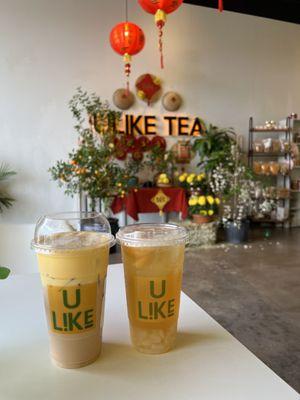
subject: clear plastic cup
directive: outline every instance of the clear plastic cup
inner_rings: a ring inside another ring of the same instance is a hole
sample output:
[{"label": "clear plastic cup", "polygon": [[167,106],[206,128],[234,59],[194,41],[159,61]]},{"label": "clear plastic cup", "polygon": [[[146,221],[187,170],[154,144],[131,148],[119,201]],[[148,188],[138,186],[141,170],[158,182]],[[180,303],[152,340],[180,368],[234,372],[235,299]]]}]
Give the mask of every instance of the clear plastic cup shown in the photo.
[{"label": "clear plastic cup", "polygon": [[44,300],[50,340],[50,354],[55,364],[63,368],[79,368],[91,363],[96,360],[101,352],[105,294],[105,286],[110,247],[116,242],[111,232],[109,222],[102,214],[91,212],[72,212],[45,216],[40,218],[37,224],[32,245],[37,254],[39,267],[44,293]]},{"label": "clear plastic cup", "polygon": [[165,353],[174,347],[177,333],[177,325],[179,310],[185,247],[187,233],[184,228],[173,224],[138,224],[121,228],[117,235],[117,240],[121,244],[125,275],[127,303],[128,313],[132,343],[137,350],[144,353],[153,354]]}]

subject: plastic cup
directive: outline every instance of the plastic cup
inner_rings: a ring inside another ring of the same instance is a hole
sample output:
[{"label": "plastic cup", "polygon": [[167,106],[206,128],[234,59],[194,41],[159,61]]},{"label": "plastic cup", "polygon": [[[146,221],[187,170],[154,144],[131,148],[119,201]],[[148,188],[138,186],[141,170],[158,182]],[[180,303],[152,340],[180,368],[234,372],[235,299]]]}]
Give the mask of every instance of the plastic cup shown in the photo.
[{"label": "plastic cup", "polygon": [[37,254],[39,267],[44,294],[44,299],[50,342],[50,355],[55,364],[63,368],[79,368],[91,363],[97,359],[101,351],[102,343],[102,330],[104,314],[105,286],[109,254],[109,249],[115,242],[115,238],[111,235],[109,223],[105,217],[99,213],[77,212],[73,213],[63,213],[41,217],[36,226],[34,238],[32,244]]},{"label": "plastic cup", "polygon": [[131,339],[134,347],[142,353],[155,354],[166,353],[174,347],[176,338],[179,309],[185,246],[187,234],[184,228],[171,224],[137,224],[120,229],[116,237],[121,246],[124,265],[128,314],[130,325]]}]

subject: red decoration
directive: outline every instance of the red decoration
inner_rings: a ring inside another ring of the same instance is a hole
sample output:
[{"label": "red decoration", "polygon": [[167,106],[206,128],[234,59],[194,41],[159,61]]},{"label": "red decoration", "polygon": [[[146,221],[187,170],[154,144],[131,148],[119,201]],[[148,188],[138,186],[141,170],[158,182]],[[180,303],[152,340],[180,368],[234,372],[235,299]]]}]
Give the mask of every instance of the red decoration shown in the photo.
[{"label": "red decoration", "polygon": [[155,22],[159,30],[159,49],[161,57],[161,68],[164,68],[163,53],[163,45],[162,41],[163,29],[166,21],[167,15],[173,12],[182,5],[183,0],[138,0],[142,8],[147,12],[155,15]]},{"label": "red decoration", "polygon": [[141,150],[135,149],[132,153],[132,159],[135,161],[142,161],[144,156]]},{"label": "red decoration", "polygon": [[129,84],[128,79],[130,75],[131,69],[131,56],[132,56],[140,52],[143,48],[145,44],[145,36],[141,28],[133,23],[129,22],[123,22],[116,25],[112,30],[110,34],[110,43],[112,47],[116,52],[124,57],[125,69],[125,73],[127,77],[127,88],[129,91]]},{"label": "red decoration", "polygon": [[166,141],[163,137],[159,136],[156,136],[152,138],[151,142],[151,146],[153,147],[155,146],[161,148],[163,150],[167,149],[166,148]]},{"label": "red decoration", "polygon": [[143,151],[147,151],[149,149],[150,145],[150,141],[148,137],[146,136],[140,136],[137,140],[137,148]]},{"label": "red decoration", "polygon": [[223,4],[223,0],[218,0],[218,8],[221,13],[224,9]]},{"label": "red decoration", "polygon": [[125,160],[127,156],[126,148],[125,148],[122,146],[118,146],[115,151],[115,155],[118,160]]},{"label": "red decoration", "polygon": [[165,212],[181,212],[183,219],[187,218],[188,212],[188,205],[186,197],[186,191],[182,188],[175,188],[171,187],[162,189],[152,188],[145,188],[132,190],[125,198],[115,197],[111,207],[112,210],[115,214],[120,212],[125,209],[128,215],[135,220],[138,220],[138,213],[157,213],[158,209],[156,205],[150,201],[157,194],[159,190],[163,190],[164,194],[171,199],[165,206],[163,210]]},{"label": "red decoration", "polygon": [[143,75],[137,80],[136,87],[138,91],[138,97],[144,100],[147,100],[148,104],[149,105],[155,94],[157,94],[161,89],[161,84],[154,82],[158,80],[153,76],[150,74],[146,74],[144,75]]}]

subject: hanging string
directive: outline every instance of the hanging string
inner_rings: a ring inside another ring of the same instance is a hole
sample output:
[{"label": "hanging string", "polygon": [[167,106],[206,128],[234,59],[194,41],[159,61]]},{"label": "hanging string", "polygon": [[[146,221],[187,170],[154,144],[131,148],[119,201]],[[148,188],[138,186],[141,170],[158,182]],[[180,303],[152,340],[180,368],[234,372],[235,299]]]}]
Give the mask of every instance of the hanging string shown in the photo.
[{"label": "hanging string", "polygon": [[128,22],[128,0],[125,0],[125,10],[126,22]]},{"label": "hanging string", "polygon": [[[126,57],[125,72],[127,78],[126,83],[126,96],[129,96],[129,92],[130,88],[129,83],[129,78],[131,70],[130,60],[131,60],[130,56],[124,56]],[[125,14],[126,22],[128,22],[128,0],[125,0]]]},{"label": "hanging string", "polygon": [[163,24],[159,23],[161,24],[158,24],[159,32],[159,45],[160,59],[161,69],[164,69],[164,65],[163,48],[163,43],[162,39],[163,33]]}]

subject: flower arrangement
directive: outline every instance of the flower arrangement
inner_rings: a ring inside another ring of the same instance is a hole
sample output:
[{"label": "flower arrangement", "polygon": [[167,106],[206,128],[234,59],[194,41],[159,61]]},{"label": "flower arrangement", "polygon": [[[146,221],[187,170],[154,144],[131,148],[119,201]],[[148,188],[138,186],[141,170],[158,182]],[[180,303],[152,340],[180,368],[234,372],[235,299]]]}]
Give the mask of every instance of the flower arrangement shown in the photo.
[{"label": "flower arrangement", "polygon": [[223,211],[222,220],[225,227],[232,225],[239,229],[243,221],[250,215],[255,204],[253,193],[255,189],[255,183],[252,171],[241,161],[239,146],[233,145],[230,154],[227,158],[225,163],[217,166],[212,172],[210,183],[211,190],[223,198]]},{"label": "flower arrangement", "polygon": [[194,220],[201,220],[198,218],[193,217],[198,216],[206,217],[206,219],[201,219],[205,222],[208,222],[213,216],[217,215],[220,203],[219,197],[216,197],[210,187],[209,182],[208,176],[203,172],[199,173],[200,174],[190,173],[191,174],[185,173],[181,174],[178,178],[180,185],[184,187],[189,191],[190,197],[188,202],[189,206],[189,214],[192,215]]},{"label": "flower arrangement", "polygon": [[212,196],[214,195],[206,195],[208,196],[202,195],[198,196],[196,195],[192,195],[189,200],[188,202],[189,206],[189,211],[191,215],[195,215],[196,214],[201,215],[205,217],[207,216],[211,217],[215,215],[217,215],[219,206],[220,204],[220,199],[217,197]]}]

